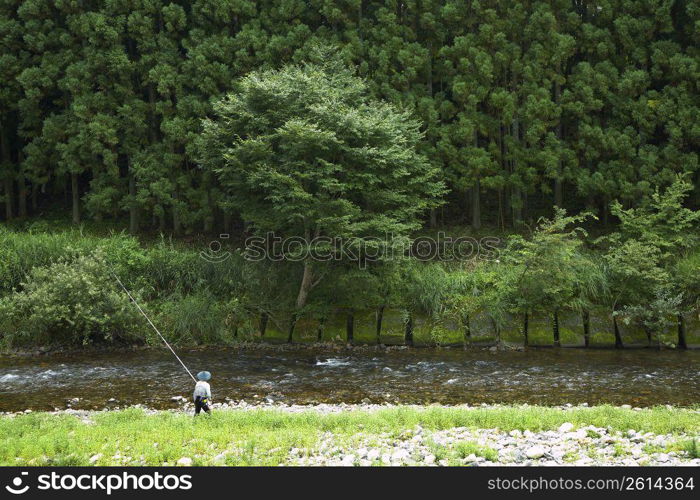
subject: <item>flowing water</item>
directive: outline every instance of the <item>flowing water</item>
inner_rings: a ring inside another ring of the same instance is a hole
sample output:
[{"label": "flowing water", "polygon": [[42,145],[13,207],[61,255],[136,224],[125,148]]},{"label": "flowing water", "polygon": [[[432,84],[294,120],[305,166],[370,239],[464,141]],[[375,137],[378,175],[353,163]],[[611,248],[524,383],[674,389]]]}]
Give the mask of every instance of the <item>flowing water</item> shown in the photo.
[{"label": "flowing water", "polygon": [[[181,357],[193,372],[206,369],[213,373],[212,386],[215,400],[278,401],[292,404],[383,402],[414,404],[441,403],[445,404],[514,403],[545,404],[605,403],[644,406],[663,404],[690,406],[700,404],[700,351],[690,351],[546,349],[515,352],[464,351],[456,349],[358,350],[243,350],[217,349],[181,351]],[[174,407],[171,397],[178,395],[190,397],[193,382],[169,352],[156,350],[130,352],[57,355],[28,358],[0,357],[0,411],[63,409],[69,399],[80,398],[72,407],[95,409],[137,404],[160,408]]]}]

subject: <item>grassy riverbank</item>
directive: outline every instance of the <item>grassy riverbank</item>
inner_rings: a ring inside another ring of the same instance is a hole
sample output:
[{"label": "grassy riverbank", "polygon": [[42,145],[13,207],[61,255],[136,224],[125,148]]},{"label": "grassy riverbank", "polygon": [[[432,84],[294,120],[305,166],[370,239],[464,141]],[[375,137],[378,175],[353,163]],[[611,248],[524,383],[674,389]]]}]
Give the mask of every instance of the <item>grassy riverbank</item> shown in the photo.
[{"label": "grassy riverbank", "polygon": [[380,465],[385,463],[461,465],[475,461],[495,463],[554,460],[565,464],[588,459],[608,463],[607,455],[622,460],[628,456],[638,463],[656,463],[658,457],[670,453],[672,460],[690,461],[699,457],[694,441],[700,434],[700,412],[690,409],[659,408],[636,410],[607,406],[589,408],[505,407],[479,408],[420,407],[389,407],[381,409],[356,409],[340,412],[309,411],[292,412],[282,409],[218,410],[210,417],[193,418],[181,412],[148,412],[138,409],[108,412],[65,414],[33,413],[0,417],[0,465],[159,465],[163,464],[224,465],[338,464]]}]

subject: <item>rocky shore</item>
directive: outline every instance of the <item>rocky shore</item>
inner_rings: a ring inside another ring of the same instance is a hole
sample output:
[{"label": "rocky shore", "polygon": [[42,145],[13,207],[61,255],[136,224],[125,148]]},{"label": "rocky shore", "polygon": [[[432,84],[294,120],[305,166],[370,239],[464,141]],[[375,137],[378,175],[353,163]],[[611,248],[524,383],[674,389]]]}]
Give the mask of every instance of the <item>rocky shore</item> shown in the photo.
[{"label": "rocky shore", "polygon": [[592,426],[574,429],[572,424],[566,422],[556,431],[535,432],[514,430],[506,433],[495,429],[478,429],[456,428],[438,431],[427,431],[420,427],[408,429],[398,436],[385,435],[373,436],[365,441],[350,447],[337,445],[332,434],[325,434],[318,448],[308,455],[301,450],[291,450],[289,463],[301,465],[359,466],[380,465],[394,466],[403,465],[449,466],[454,465],[491,466],[561,466],[565,465],[588,466],[700,466],[700,459],[691,457],[685,451],[665,451],[672,444],[690,437],[686,436],[657,435],[630,430],[626,433],[610,432],[606,429]]}]

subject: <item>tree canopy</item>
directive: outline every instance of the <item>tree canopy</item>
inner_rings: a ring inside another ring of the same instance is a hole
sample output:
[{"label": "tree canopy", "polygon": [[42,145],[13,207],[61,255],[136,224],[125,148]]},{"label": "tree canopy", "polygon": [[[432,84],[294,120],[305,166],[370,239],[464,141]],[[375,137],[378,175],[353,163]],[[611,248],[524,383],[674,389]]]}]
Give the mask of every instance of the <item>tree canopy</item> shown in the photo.
[{"label": "tree canopy", "polygon": [[[229,92],[247,73],[318,60],[317,46],[335,47],[343,62],[365,80],[369,97],[402,106],[419,122],[422,135],[417,148],[447,183],[446,204],[424,221],[519,228],[554,214],[554,205],[573,213],[587,210],[597,214],[603,223],[615,221],[609,203],[617,198],[625,209],[634,208],[684,172],[693,184],[698,181],[700,83],[700,9],[695,0],[603,0],[595,2],[552,0],[504,1],[429,0],[381,1],[169,0],[47,3],[40,0],[5,0],[0,3],[0,64],[4,77],[0,86],[0,172],[5,220],[65,206],[76,223],[87,218],[125,220],[132,232],[151,229],[178,234],[229,230],[242,216],[221,208],[221,185],[209,169],[199,169],[196,139],[202,128],[202,119],[212,115],[212,102]],[[698,192],[686,200],[696,208]]]},{"label": "tree canopy", "polygon": [[200,142],[201,164],[216,175],[222,187],[224,206],[240,213],[253,231],[263,236],[269,233],[281,238],[298,238],[296,254],[285,257],[304,262],[304,270],[296,305],[299,311],[305,306],[310,292],[320,279],[319,260],[313,252],[331,252],[329,260],[340,261],[349,258],[334,247],[336,238],[343,243],[370,237],[392,238],[404,236],[420,227],[420,218],[427,209],[436,205],[444,189],[436,170],[417,149],[421,139],[420,123],[392,105],[371,98],[364,82],[336,64],[332,67],[307,64],[251,73],[239,82],[234,91],[214,105],[214,117],[205,123]]}]

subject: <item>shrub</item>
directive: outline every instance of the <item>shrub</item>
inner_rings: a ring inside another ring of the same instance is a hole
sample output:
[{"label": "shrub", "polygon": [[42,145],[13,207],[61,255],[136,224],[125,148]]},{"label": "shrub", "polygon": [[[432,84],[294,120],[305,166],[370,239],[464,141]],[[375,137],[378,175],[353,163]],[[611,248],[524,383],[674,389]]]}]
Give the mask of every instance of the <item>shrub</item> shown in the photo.
[{"label": "shrub", "polygon": [[81,256],[88,256],[99,250],[104,257],[103,261],[111,264],[124,280],[135,275],[147,265],[146,253],[135,238],[120,234],[115,234],[108,238],[86,236],[75,230],[56,233],[22,233],[10,231],[0,227],[0,296],[8,294],[17,289],[21,289],[28,276],[34,268],[49,266],[57,262],[69,263]]},{"label": "shrub", "polygon": [[110,274],[101,251],[88,255],[80,256],[74,259],[63,258],[50,265],[32,268],[21,286],[21,290],[0,300],[0,327],[4,333],[4,343],[9,344],[39,343],[44,344],[85,344],[108,341],[133,341],[139,338],[136,333],[137,313],[125,295],[119,290]]}]

